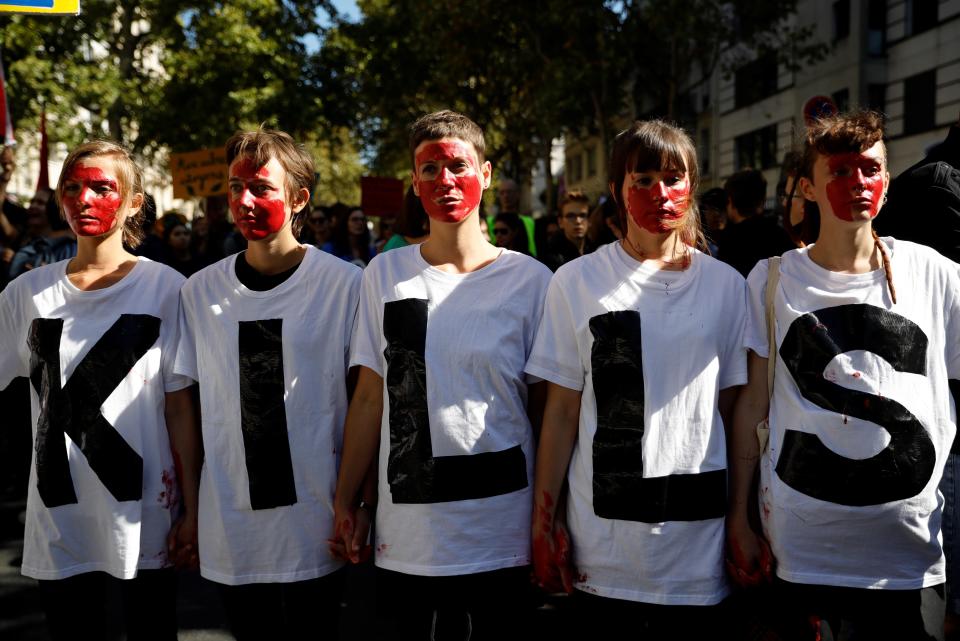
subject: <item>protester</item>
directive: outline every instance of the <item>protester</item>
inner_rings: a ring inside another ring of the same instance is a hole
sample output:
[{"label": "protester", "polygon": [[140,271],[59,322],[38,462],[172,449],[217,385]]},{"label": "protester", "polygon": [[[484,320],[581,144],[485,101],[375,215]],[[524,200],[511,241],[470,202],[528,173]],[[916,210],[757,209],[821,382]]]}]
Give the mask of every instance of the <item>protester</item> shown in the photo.
[{"label": "protester", "polygon": [[598,204],[589,217],[587,236],[593,246],[598,247],[614,242],[623,238],[618,206],[615,200],[602,196]]},{"label": "protester", "polygon": [[[509,214],[516,215],[524,226],[525,234],[528,244],[525,253],[533,256],[537,255],[535,243],[535,222],[533,218],[520,212],[520,188],[517,182],[511,178],[505,177],[500,180],[497,187],[497,194],[498,214]],[[495,219],[492,215],[487,221],[490,228],[494,227]]]},{"label": "protester", "polygon": [[370,230],[367,224],[367,219],[362,210],[358,208],[352,208],[347,214],[338,217],[331,239],[322,247],[325,251],[360,267],[365,267],[376,252],[373,246]]},{"label": "protester", "polygon": [[200,496],[200,574],[217,584],[231,629],[237,640],[314,638],[319,628],[337,630],[343,577],[340,562],[330,556],[322,536],[333,529],[332,503],[347,399],[346,357],[356,313],[361,270],[296,241],[314,182],[314,162],[308,152],[283,131],[262,129],[236,134],[226,142],[231,212],[249,247],[193,275],[182,288],[181,342],[175,371],[200,382],[204,459]]},{"label": "protester", "polygon": [[728,197],[726,226],[718,239],[719,259],[729,264],[746,276],[758,261],[771,256],[777,256],[796,246],[777,221],[764,213],[764,203],[766,195],[766,182],[761,172],[754,169],[744,169],[733,174],[725,181],[724,188]]},{"label": "protester", "polygon": [[412,185],[405,193],[402,209],[394,224],[394,235],[386,242],[381,251],[383,252],[409,245],[423,243],[429,236],[430,225],[428,216]]},{"label": "protester", "polygon": [[629,628],[645,639],[707,639],[727,629],[722,603],[729,591],[724,573],[723,548],[727,458],[724,438],[738,387],[747,381],[746,356],[740,342],[745,319],[743,278],[731,268],[700,251],[705,246],[694,199],[699,175],[693,142],[680,128],[656,120],[636,123],[615,138],[609,174],[611,195],[619,210],[625,238],[562,266],[551,281],[544,314],[525,372],[549,382],[538,453],[533,524],[533,555],[537,580],[548,590],[574,590],[576,638],[614,638]]},{"label": "protester", "polygon": [[15,254],[10,262],[9,279],[13,279],[34,268],[53,263],[75,256],[77,252],[77,242],[73,233],[60,213],[53,190],[41,188],[34,196],[27,211],[26,222],[26,241]]},{"label": "protester", "polygon": [[330,220],[327,212],[327,208],[320,206],[314,206],[309,212],[306,220],[307,224],[301,233],[300,242],[304,244],[309,244],[319,248],[329,241],[331,234]]},{"label": "protester", "polygon": [[[523,373],[551,273],[529,256],[492,246],[476,231],[481,195],[490,186],[491,164],[484,160],[485,145],[481,129],[465,116],[447,110],[425,115],[411,126],[410,151],[413,186],[430,218],[430,238],[422,244],[395,249],[376,257],[365,272],[357,329],[351,351],[351,364],[359,366],[358,382],[347,417],[343,458],[335,501],[337,526],[331,549],[355,562],[361,559],[372,509],[376,505],[375,552],[379,609],[393,621],[393,639],[483,639],[532,638],[529,536],[534,438],[528,411],[538,420],[542,383],[529,384]],[[378,460],[378,486],[363,482],[374,460]]]},{"label": "protester", "polygon": [[559,232],[548,239],[546,250],[540,253],[542,262],[554,272],[562,265],[583,255],[589,253],[594,249],[587,236],[589,212],[589,200],[583,192],[577,191],[567,192],[560,204]]},{"label": "protester", "polygon": [[27,508],[22,573],[39,580],[40,598],[53,639],[103,639],[114,626],[108,619],[108,602],[120,591],[125,632],[130,639],[177,639],[175,574],[170,567],[174,560],[186,563],[196,560],[196,487],[200,461],[190,382],[171,371],[177,342],[178,291],[184,278],[165,266],[130,254],[123,246],[135,247],[142,238],[141,208],[144,200],[140,171],[126,150],[110,142],[96,141],[79,146],[65,160],[56,193],[71,228],[79,238],[76,258],[30,269],[0,293],[0,389],[16,376],[31,376],[35,446]]},{"label": "protester", "polygon": [[185,223],[177,221],[173,223],[165,225],[164,238],[167,250],[167,259],[165,263],[175,269],[186,277],[190,276],[202,267],[191,253],[191,235]]},{"label": "protester", "polygon": [[[736,580],[755,584],[774,572],[775,622],[787,634],[814,639],[822,619],[835,631],[851,625],[860,639],[942,639],[944,563],[939,536],[941,509],[937,488],[956,429],[956,413],[949,389],[960,374],[960,278],[955,265],[928,248],[874,233],[872,223],[882,206],[889,181],[881,115],[860,112],[822,119],[808,128],[799,173],[799,191],[819,208],[821,225],[815,244],[783,254],[769,320],[764,297],[771,271],[762,260],[748,277],[749,314],[745,346],[750,349],[749,382],[737,405],[731,457],[731,504],[726,531]],[[763,536],[749,526],[751,484],[759,460],[759,510]],[[755,428],[769,413],[769,442],[761,448]],[[768,391],[767,357],[776,358],[772,396]],[[776,351],[769,345],[768,332],[775,333]],[[776,566],[764,553],[768,541]]]},{"label": "protester", "polygon": [[529,255],[529,245],[526,228],[519,216],[515,214],[505,213],[500,213],[494,218],[493,233],[494,243],[497,247],[506,248],[520,253]]},{"label": "protester", "polygon": [[728,198],[725,190],[721,188],[713,188],[703,193],[699,199],[699,208],[701,224],[712,256],[717,257],[719,253],[719,247],[716,240],[722,236],[723,231],[727,224],[726,213]]}]

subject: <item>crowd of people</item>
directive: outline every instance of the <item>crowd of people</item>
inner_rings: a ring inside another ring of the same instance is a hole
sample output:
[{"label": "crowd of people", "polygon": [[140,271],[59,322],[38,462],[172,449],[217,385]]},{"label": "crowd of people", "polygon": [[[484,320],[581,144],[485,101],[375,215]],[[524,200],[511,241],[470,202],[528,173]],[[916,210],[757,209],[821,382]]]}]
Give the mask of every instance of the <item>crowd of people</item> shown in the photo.
[{"label": "crowd of people", "polygon": [[[549,594],[569,593],[570,639],[614,637],[630,630],[643,639],[944,639],[946,611],[958,612],[953,500],[958,500],[953,454],[960,375],[960,272],[953,261],[923,244],[877,234],[873,219],[917,189],[949,222],[958,181],[956,127],[942,147],[891,187],[881,116],[871,112],[840,113],[809,124],[797,153],[786,158],[773,214],[765,212],[766,183],[755,169],[736,172],[719,191],[702,192],[695,147],[683,129],[659,120],[638,121],[615,137],[609,165],[609,196],[594,204],[580,191],[563,194],[555,217],[534,220],[518,211],[516,183],[501,183],[497,214],[481,216],[481,200],[494,178],[481,127],[462,114],[443,110],[419,117],[410,127],[411,186],[392,228],[374,236],[360,207],[310,207],[315,168],[310,154],[284,131],[240,131],[226,142],[229,196],[189,223],[175,212],[152,217],[138,167],[126,148],[104,141],[87,142],[69,153],[52,197],[36,198],[29,215],[6,214],[3,230],[37,217],[34,252],[53,251],[64,223],[75,245],[68,255],[29,259],[0,295],[0,388],[26,378],[32,398],[33,445],[21,572],[37,580],[53,638],[104,638],[106,593],[121,592],[128,638],[174,639],[176,568],[194,568],[216,585],[235,638],[335,638],[347,566],[374,558],[378,607],[398,639],[538,639],[532,614]],[[889,214],[904,229],[904,207]]]}]

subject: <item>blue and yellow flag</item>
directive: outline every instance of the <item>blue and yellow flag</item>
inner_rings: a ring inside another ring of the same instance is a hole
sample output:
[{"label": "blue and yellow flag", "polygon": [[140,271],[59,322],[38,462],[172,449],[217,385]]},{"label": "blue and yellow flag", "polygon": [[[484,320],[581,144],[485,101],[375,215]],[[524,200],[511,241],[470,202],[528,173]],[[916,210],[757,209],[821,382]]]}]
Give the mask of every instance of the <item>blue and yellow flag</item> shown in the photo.
[{"label": "blue and yellow flag", "polygon": [[8,1],[0,2],[0,13],[43,14],[70,14],[74,15],[79,14],[80,8],[80,0],[22,0]]}]

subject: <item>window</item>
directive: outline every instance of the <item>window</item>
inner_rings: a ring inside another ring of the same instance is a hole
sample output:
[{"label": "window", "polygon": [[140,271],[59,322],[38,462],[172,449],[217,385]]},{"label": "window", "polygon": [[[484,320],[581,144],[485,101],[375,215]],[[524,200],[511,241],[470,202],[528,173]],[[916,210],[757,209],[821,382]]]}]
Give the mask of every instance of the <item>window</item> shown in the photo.
[{"label": "window", "polygon": [[582,154],[578,153],[568,156],[569,174],[570,183],[577,183],[581,181],[582,177]]},{"label": "window", "polygon": [[885,53],[887,13],[886,0],[869,0],[867,12],[867,54],[873,56],[881,56]]},{"label": "window", "polygon": [[777,166],[777,128],[775,124],[735,137],[736,170],[740,170],[745,168],[766,169]]},{"label": "window", "polygon": [[907,135],[932,129],[935,125],[936,89],[936,69],[907,78],[904,82],[904,121],[903,132]]},{"label": "window", "polygon": [[866,108],[882,113],[886,110],[886,84],[868,84],[867,91],[867,101]]},{"label": "window", "polygon": [[850,32],[850,0],[838,0],[833,3],[833,40],[836,42],[849,36]]},{"label": "window", "polygon": [[935,27],[938,22],[938,4],[937,0],[907,0],[907,33],[910,35],[915,35]]},{"label": "window", "polygon": [[778,69],[778,62],[776,56],[771,54],[749,63],[737,70],[735,74],[735,107],[740,108],[752,104],[777,92]]},{"label": "window", "polygon": [[593,177],[597,175],[596,148],[592,146],[586,148],[585,152],[586,158],[587,177]]},{"label": "window", "polygon": [[845,88],[832,94],[832,98],[837,106],[839,112],[846,112],[849,108],[849,90]]},{"label": "window", "polygon": [[700,163],[701,174],[705,176],[710,174],[711,133],[709,128],[702,128],[700,132],[699,140],[700,144],[700,148],[698,152]]}]

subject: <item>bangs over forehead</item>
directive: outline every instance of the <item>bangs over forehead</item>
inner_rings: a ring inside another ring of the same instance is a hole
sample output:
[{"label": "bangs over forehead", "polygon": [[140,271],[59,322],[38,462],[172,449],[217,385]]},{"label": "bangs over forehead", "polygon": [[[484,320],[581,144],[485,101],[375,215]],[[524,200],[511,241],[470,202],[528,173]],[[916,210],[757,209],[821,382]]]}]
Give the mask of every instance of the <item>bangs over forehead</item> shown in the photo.
[{"label": "bangs over forehead", "polygon": [[687,163],[679,142],[675,140],[669,140],[665,137],[660,135],[653,135],[649,132],[638,132],[638,136],[631,141],[632,149],[626,163],[628,171],[640,172],[661,171],[668,171],[684,173],[687,171]]}]

